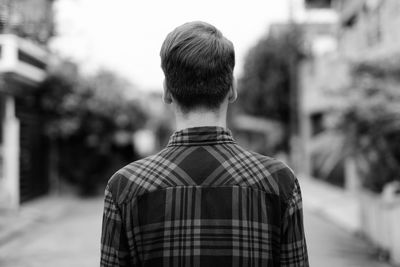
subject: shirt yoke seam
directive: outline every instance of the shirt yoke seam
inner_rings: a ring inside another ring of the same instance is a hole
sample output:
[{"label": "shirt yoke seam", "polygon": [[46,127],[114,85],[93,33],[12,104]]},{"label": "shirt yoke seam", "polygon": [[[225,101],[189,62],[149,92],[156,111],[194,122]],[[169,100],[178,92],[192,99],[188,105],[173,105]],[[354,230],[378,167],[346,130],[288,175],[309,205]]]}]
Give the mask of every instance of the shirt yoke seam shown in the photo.
[{"label": "shirt yoke seam", "polygon": [[250,186],[242,186],[233,184],[231,185],[223,185],[215,186],[195,185],[187,185],[171,186],[160,188],[153,191],[147,191],[139,195],[129,197],[122,201],[121,201],[119,205],[125,205],[132,200],[143,196],[149,194],[156,192],[163,191],[170,189],[177,188],[192,187],[211,188],[223,188],[223,187],[227,188],[234,187],[250,189],[250,190],[255,191],[262,192],[260,193],[267,194],[277,196],[279,197],[279,195],[267,192],[263,190],[257,189]]}]

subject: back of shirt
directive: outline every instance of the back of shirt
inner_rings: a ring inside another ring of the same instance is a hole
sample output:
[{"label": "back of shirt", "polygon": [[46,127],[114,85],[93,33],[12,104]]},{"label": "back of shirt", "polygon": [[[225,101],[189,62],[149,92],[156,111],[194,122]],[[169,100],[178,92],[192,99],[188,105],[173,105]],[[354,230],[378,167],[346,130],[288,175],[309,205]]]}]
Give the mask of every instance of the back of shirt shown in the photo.
[{"label": "back of shirt", "polygon": [[216,127],[200,127],[177,132],[172,136],[167,148],[156,155],[133,163],[121,169],[111,178],[107,187],[103,223],[101,266],[208,266],[308,266],[307,252],[303,227],[301,197],[299,185],[291,170],[284,164],[274,159],[246,151],[235,143],[229,131]]}]

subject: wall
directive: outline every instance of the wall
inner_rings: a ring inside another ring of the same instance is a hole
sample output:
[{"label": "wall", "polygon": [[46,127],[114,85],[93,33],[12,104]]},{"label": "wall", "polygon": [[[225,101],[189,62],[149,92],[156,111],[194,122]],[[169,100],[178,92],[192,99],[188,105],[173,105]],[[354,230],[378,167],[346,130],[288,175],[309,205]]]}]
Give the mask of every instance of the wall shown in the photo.
[{"label": "wall", "polygon": [[26,38],[41,44],[45,45],[54,34],[54,26],[52,4],[53,0],[0,0],[0,33],[13,33],[21,37]]},{"label": "wall", "polygon": [[340,50],[344,56],[350,60],[356,60],[362,58],[391,56],[391,54],[400,52],[400,48],[398,45],[400,41],[400,31],[398,30],[400,26],[400,1],[396,0],[384,0],[344,1],[342,0],[338,10],[341,14],[341,18],[339,40],[339,44]]}]

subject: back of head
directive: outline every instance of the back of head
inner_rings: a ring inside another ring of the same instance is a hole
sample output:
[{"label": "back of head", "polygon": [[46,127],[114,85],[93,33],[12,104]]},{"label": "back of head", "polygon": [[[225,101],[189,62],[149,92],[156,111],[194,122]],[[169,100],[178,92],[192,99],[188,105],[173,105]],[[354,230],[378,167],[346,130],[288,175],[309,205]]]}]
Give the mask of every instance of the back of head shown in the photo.
[{"label": "back of head", "polygon": [[174,98],[183,111],[188,111],[197,108],[217,109],[226,97],[233,82],[233,71],[235,63],[235,56],[232,42],[225,38],[219,30],[210,24],[203,22],[190,22],[182,25],[173,30],[166,38],[162,46],[160,54],[161,58],[161,66],[164,72],[166,85]]}]

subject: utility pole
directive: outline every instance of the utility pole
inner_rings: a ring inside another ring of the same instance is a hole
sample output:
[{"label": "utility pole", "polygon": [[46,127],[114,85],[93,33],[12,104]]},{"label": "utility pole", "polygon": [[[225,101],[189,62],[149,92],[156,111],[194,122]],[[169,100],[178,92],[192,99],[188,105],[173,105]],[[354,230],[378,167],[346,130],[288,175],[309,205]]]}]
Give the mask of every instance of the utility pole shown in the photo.
[{"label": "utility pole", "polygon": [[299,114],[299,102],[298,104],[299,95],[298,88],[299,90],[298,81],[298,68],[297,41],[298,37],[297,26],[295,11],[296,11],[295,6],[294,0],[289,0],[289,45],[290,49],[289,62],[289,81],[290,89],[289,93],[290,113],[289,129],[290,133],[290,139],[289,143],[290,149],[290,158],[291,164],[296,170],[299,166],[298,158],[299,152],[299,126],[298,122]]}]

